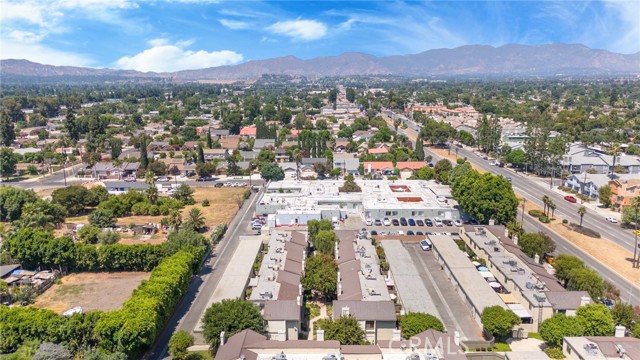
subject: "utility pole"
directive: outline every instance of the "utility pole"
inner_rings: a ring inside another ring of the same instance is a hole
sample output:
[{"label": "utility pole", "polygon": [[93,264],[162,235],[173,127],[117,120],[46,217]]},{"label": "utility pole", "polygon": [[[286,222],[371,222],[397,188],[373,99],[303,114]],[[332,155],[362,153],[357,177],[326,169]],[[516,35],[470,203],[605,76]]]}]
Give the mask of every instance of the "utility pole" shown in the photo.
[{"label": "utility pole", "polygon": [[634,204],[635,210],[635,230],[634,232],[635,236],[634,257],[634,267],[637,268],[640,266],[639,259],[637,258],[638,246],[638,232],[639,234],[638,227],[638,208],[640,204],[640,197],[636,198],[634,202],[636,203]]},{"label": "utility pole", "polygon": [[67,160],[66,156],[66,152],[63,147],[63,155],[64,159],[63,164],[63,174],[65,188],[67,186],[66,177],[66,164]]}]

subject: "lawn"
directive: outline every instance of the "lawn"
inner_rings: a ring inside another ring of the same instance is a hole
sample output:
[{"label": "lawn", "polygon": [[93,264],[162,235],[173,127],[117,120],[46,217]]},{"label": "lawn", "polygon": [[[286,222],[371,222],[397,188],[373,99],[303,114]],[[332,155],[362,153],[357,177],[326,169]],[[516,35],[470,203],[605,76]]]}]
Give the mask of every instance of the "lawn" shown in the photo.
[{"label": "lawn", "polygon": [[187,355],[187,360],[213,360],[214,358],[212,354],[210,352],[206,351],[193,351],[195,352],[190,352],[188,356]]},{"label": "lawn", "polygon": [[34,305],[36,307],[49,309],[61,313],[73,307],[80,306],[84,312],[95,311],[106,311],[119,309],[126,300],[130,298],[134,290],[142,281],[149,278],[150,273],[142,272],[122,272],[118,273],[83,273],[73,274],[63,277],[60,284],[55,284],[38,297]]}]

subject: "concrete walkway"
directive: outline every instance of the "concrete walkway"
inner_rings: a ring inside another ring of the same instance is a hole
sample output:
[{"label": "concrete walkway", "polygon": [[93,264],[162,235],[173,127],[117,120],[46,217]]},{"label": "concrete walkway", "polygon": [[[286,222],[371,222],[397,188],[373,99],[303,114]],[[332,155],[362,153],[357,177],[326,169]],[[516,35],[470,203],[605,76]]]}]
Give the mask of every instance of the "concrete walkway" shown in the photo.
[{"label": "concrete walkway", "polygon": [[319,320],[328,318],[327,309],[326,305],[323,303],[316,303],[320,308],[320,315],[309,320],[309,329],[308,340],[314,340],[314,323]]}]

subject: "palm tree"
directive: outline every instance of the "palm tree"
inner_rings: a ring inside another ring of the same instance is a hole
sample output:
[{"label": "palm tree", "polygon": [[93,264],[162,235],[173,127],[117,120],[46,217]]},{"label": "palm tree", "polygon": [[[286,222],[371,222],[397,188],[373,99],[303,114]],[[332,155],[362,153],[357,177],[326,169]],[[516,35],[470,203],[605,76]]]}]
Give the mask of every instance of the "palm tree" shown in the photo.
[{"label": "palm tree", "polygon": [[547,195],[544,195],[542,199],[544,205],[544,209],[543,211],[545,215],[546,217],[547,215],[547,208],[551,200],[550,199]]},{"label": "palm tree", "polygon": [[150,202],[155,205],[156,202],[158,197],[158,190],[155,185],[155,174],[151,171],[147,171],[145,174],[145,183],[149,186],[146,190],[147,197],[148,197]]},{"label": "palm tree", "polygon": [[179,228],[182,224],[182,217],[179,211],[177,210],[172,210],[169,215],[169,217],[168,224],[177,232]]},{"label": "palm tree", "polygon": [[553,219],[555,210],[557,207],[555,203],[550,199],[549,200],[548,207],[551,211],[551,219]]},{"label": "palm tree", "polygon": [[582,206],[580,206],[578,210],[578,213],[580,217],[580,227],[582,227],[583,219],[584,215],[588,212],[587,211],[586,207]]},{"label": "palm tree", "polygon": [[609,154],[613,156],[613,161],[612,168],[609,174],[612,179],[615,177],[614,172],[615,172],[616,160],[621,150],[621,148],[619,144],[615,143],[613,144],[612,144],[609,150]]},{"label": "palm tree", "polygon": [[200,209],[193,207],[187,215],[187,219],[185,222],[185,227],[193,230],[197,231],[202,228],[205,224],[205,219]]}]

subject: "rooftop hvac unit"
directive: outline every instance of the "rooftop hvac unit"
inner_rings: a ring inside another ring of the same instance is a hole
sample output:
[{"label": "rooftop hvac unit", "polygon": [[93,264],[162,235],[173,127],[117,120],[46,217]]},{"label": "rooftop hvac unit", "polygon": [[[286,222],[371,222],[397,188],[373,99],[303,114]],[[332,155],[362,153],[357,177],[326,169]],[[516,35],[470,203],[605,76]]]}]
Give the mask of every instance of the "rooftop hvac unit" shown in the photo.
[{"label": "rooftop hvac unit", "polygon": [[274,297],[273,296],[272,292],[268,291],[266,292],[260,292],[260,294],[259,294],[262,298],[266,298],[270,299]]},{"label": "rooftop hvac unit", "polygon": [[539,294],[535,293],[534,295],[533,293],[534,298],[539,302],[545,302],[546,300],[546,296],[543,294]]},{"label": "rooftop hvac unit", "polygon": [[277,354],[271,359],[276,360],[285,360],[287,359],[286,355],[282,352],[279,354]]},{"label": "rooftop hvac unit", "polygon": [[268,281],[274,281],[275,279],[275,274],[272,273],[268,275],[267,280]]},{"label": "rooftop hvac unit", "polygon": [[583,347],[586,352],[590,354],[594,354],[594,355],[598,353],[598,346],[594,343],[588,343],[583,346]]},{"label": "rooftop hvac unit", "polygon": [[334,354],[330,354],[325,356],[321,359],[324,360],[337,360],[340,358]]},{"label": "rooftop hvac unit", "polygon": [[500,248],[498,247],[494,247],[493,250],[495,252],[500,252]]},{"label": "rooftop hvac unit", "polygon": [[425,353],[425,359],[428,360],[437,360],[439,359],[437,354],[434,352],[429,352]]},{"label": "rooftop hvac unit", "polygon": [[535,288],[535,284],[530,282],[526,282],[526,288],[532,290],[530,289],[534,289]]},{"label": "rooftop hvac unit", "polygon": [[412,354],[408,356],[407,355],[406,360],[420,360],[420,358],[419,354]]},{"label": "rooftop hvac unit", "polygon": [[525,275],[525,270],[523,268],[519,268],[518,270],[518,274],[521,275]]}]

